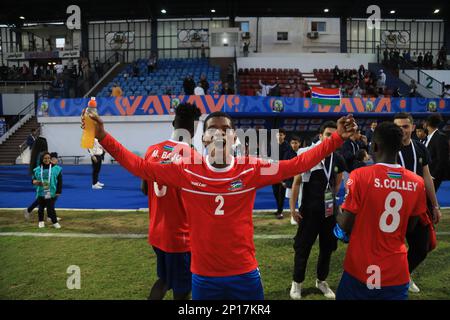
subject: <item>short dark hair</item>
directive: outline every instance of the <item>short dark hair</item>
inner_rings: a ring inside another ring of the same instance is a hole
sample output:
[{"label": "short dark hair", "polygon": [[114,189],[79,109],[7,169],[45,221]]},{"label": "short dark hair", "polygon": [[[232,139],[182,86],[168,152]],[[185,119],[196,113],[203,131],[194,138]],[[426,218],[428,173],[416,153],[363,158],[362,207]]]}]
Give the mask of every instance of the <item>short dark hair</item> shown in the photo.
[{"label": "short dark hair", "polygon": [[426,123],[432,127],[434,128],[438,128],[438,127],[443,120],[441,114],[437,113],[433,113],[426,119]]},{"label": "short dark hair", "polygon": [[406,112],[399,112],[394,115],[394,120],[397,119],[409,119],[412,125],[413,123],[414,125],[414,120],[411,114]]},{"label": "short dark hair", "polygon": [[285,129],[284,128],[280,128],[278,129],[279,133],[279,134],[283,134],[286,135],[287,133]]},{"label": "short dark hair", "polygon": [[400,127],[399,127],[392,122],[383,122],[379,125],[378,125],[374,132],[373,140],[380,149],[384,152],[391,154],[395,154],[400,150],[402,145],[403,133]]},{"label": "short dark hair", "polygon": [[235,129],[234,121],[233,120],[230,115],[224,112],[220,111],[216,111],[216,112],[211,113],[206,117],[204,121],[203,132],[205,132],[207,128],[207,122],[211,119],[217,117],[224,117],[230,120],[232,128]]},{"label": "short dark hair", "polygon": [[57,152],[54,152],[50,153],[51,158],[58,158],[58,153]]},{"label": "short dark hair", "polygon": [[40,155],[40,164],[44,163],[43,162],[43,160],[46,155],[50,155],[51,158],[51,154],[47,151],[44,152],[43,151]]},{"label": "short dark hair", "polygon": [[365,149],[361,149],[356,152],[355,157],[357,161],[364,161],[365,155],[366,157],[367,151]]},{"label": "short dark hair", "polygon": [[290,140],[291,141],[298,141],[300,144],[301,142],[300,136],[299,138],[297,135],[293,135]]},{"label": "short dark hair", "polygon": [[319,131],[320,135],[321,133],[322,135],[327,128],[332,128],[337,129],[337,125],[335,121],[333,121],[329,120],[331,121],[327,121],[322,124]]},{"label": "short dark hair", "polygon": [[175,110],[175,117],[173,123],[174,129],[185,129],[193,132],[194,126],[194,121],[198,120],[201,115],[201,111],[195,104],[183,103],[177,106]]}]

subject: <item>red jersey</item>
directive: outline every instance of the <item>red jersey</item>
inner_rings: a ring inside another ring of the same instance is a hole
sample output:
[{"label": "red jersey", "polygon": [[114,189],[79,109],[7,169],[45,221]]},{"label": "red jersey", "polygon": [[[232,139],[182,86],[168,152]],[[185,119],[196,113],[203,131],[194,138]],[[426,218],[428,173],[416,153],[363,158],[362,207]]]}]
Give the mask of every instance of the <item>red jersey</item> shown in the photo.
[{"label": "red jersey", "polygon": [[381,278],[381,287],[403,285],[409,282],[410,277],[408,269],[407,250],[405,243],[405,237],[410,216],[419,215],[426,213],[426,193],[423,179],[412,172],[398,165],[383,164],[379,163],[372,166],[362,168],[352,171],[347,182],[347,196],[341,208],[356,215],[344,263],[344,270],[363,283],[367,283],[368,278],[373,274],[373,266],[379,267]]},{"label": "red jersey", "polygon": [[[181,196],[178,189],[164,185],[158,185],[158,183],[153,181],[147,181],[148,187],[149,222],[148,242],[152,245],[166,252],[175,253],[190,251],[189,232],[187,215],[185,209],[181,200]],[[178,155],[182,156],[183,150],[187,148],[190,152],[190,148],[188,144],[171,140],[167,140],[149,147],[145,156],[145,160],[155,162],[166,161],[172,159]],[[183,146],[179,149],[175,146]]]},{"label": "red jersey", "polygon": [[331,138],[326,140],[316,147],[290,160],[274,162],[253,158],[233,158],[231,164],[223,169],[214,168],[209,162],[207,158],[202,160],[200,164],[190,163],[183,161],[175,162],[165,161],[158,163],[145,161],[127,150],[108,134],[101,142],[102,146],[123,166],[132,173],[144,179],[155,181],[159,184],[179,188],[182,200],[188,214],[188,221],[190,229],[191,253],[191,271],[195,274],[206,276],[217,277],[237,275],[249,272],[257,268],[253,235],[252,213],[257,188],[274,184],[305,171],[309,170],[341,145],[343,141],[338,134],[334,133]]}]

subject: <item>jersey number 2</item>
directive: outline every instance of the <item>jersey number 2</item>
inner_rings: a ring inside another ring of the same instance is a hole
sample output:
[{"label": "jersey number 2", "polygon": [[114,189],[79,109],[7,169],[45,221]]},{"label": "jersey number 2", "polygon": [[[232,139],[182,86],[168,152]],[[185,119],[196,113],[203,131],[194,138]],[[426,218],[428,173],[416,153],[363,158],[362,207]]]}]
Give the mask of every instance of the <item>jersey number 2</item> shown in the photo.
[{"label": "jersey number 2", "polygon": [[[385,210],[380,217],[379,226],[381,230],[387,233],[391,233],[397,230],[399,226],[400,222],[400,215],[399,211],[402,207],[403,201],[401,194],[395,191],[391,191],[386,198],[385,203]],[[392,216],[392,220],[390,224],[387,224],[387,220],[389,216]],[[394,204],[395,205],[391,206],[391,201],[394,200]]]},{"label": "jersey number 2", "polygon": [[219,202],[219,204],[216,209],[215,211],[215,215],[224,215],[224,210],[222,210],[222,208],[224,204],[224,200],[223,196],[219,195],[217,197],[216,195],[215,201],[216,203]]}]

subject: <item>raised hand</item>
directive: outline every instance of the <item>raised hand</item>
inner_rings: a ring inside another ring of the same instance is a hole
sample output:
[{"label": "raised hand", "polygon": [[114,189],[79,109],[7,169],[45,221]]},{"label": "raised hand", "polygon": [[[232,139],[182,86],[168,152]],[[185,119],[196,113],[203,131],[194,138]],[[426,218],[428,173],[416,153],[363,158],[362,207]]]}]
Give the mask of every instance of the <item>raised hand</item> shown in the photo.
[{"label": "raised hand", "polygon": [[355,133],[358,127],[354,118],[352,114],[340,118],[337,122],[337,132],[341,138],[345,140],[347,139]]}]

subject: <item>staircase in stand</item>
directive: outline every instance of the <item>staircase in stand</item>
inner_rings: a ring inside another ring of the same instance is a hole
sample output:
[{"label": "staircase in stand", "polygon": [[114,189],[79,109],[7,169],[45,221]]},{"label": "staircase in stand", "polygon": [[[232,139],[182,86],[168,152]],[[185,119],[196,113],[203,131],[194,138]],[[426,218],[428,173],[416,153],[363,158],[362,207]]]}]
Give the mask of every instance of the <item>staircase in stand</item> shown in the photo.
[{"label": "staircase in stand", "polygon": [[35,116],[33,116],[2,144],[0,144],[0,165],[11,165],[15,164],[17,158],[20,154],[20,146],[27,138],[31,132],[32,128],[34,130],[40,126]]}]

